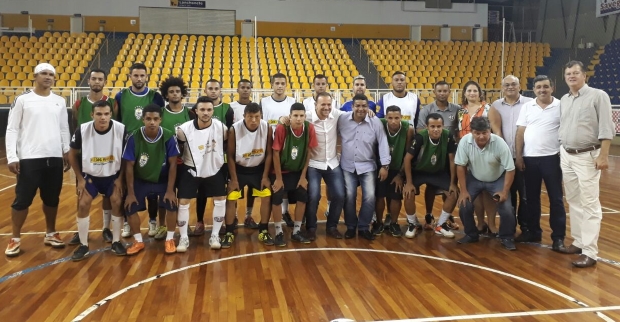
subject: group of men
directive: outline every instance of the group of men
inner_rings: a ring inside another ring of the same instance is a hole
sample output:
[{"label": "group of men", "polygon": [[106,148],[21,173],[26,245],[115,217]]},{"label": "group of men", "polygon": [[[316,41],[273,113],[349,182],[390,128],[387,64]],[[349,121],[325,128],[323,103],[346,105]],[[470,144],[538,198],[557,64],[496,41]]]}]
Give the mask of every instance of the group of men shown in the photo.
[{"label": "group of men", "polygon": [[[587,87],[582,63],[572,61],[566,68],[566,79],[572,91],[559,101],[553,97],[553,83],[544,75],[534,81],[535,101],[519,95],[519,79],[510,75],[503,80],[504,98],[494,103],[488,118],[475,116],[471,122],[472,133],[455,142],[455,122],[459,107],[448,102],[451,84],[441,81],[434,86],[435,101],[422,109],[417,95],[406,90],[406,77],[401,71],[392,75],[392,90],[375,104],[365,96],[366,89],[364,76],[354,78],[352,99],[336,109],[324,75],[316,75],[313,81],[314,95],[300,104],[286,94],[288,78],[279,72],[270,78],[274,94],[251,103],[251,82],[245,79],[238,82],[239,100],[230,104],[222,103],[220,83],[213,79],[206,82],[205,93],[191,108],[182,105],[188,89],[182,78],[170,77],[162,82],[158,92],[147,87],[148,68],[138,62],[129,69],[132,86],[119,92],[114,100],[103,95],[106,72],[92,69],[89,80],[90,92],[73,105],[74,133],[70,140],[64,99],[50,92],[56,70],[49,64],[39,64],[35,70],[35,88],[17,98],[10,111],[6,143],[10,171],[18,175],[15,201],[12,206],[13,236],[4,254],[16,257],[20,252],[20,231],[36,190],[40,189],[47,226],[45,245],[65,247],[54,226],[63,173],[71,167],[76,175],[78,232],[69,244],[79,244],[72,258],[77,261],[88,257],[89,212],[94,197],[103,194],[103,236],[117,255],[133,255],[145,248],[137,212],[149,209],[149,235],[165,241],[165,253],[187,252],[189,236],[205,233],[203,218],[208,197],[213,199],[213,228],[208,242],[212,249],[232,247],[237,220],[237,200],[245,195],[249,199],[244,226],[259,229],[258,239],[266,245],[286,246],[282,221],[293,228],[290,239],[303,244],[316,240],[317,212],[321,196],[321,179],[325,180],[327,203],[326,235],[338,239],[360,236],[371,241],[386,230],[395,238],[403,235],[397,220],[404,202],[407,224],[404,236],[413,239],[422,227],[416,216],[415,197],[426,184],[426,206],[425,227],[433,229],[437,235],[454,238],[453,229],[459,229],[451,214],[458,203],[465,234],[459,243],[477,242],[479,235],[473,216],[473,200],[486,189],[496,198],[501,222],[499,232],[502,245],[512,251],[517,218],[523,232],[516,241],[540,241],[540,184],[544,178],[550,197],[553,250],[582,256],[572,264],[582,268],[596,263],[596,240],[600,223],[600,202],[598,206],[598,177],[605,168],[614,124],[602,116],[612,113],[606,93]],[[564,246],[565,215],[561,186],[563,171],[575,242],[569,248]],[[435,222],[432,209],[436,193],[443,195],[444,202],[440,218]],[[196,199],[197,221],[194,231],[189,230],[190,199]],[[253,198],[261,199],[259,224],[252,219]],[[596,134],[577,137],[566,128],[577,126]],[[344,235],[336,228],[343,209],[346,228]],[[135,241],[126,249],[119,238],[133,235]],[[575,111],[584,105],[592,108],[579,118]],[[361,207],[357,207],[357,186],[362,190]],[[267,226],[272,216],[274,224],[273,238]],[[296,205],[292,216],[288,213],[289,202]],[[177,226],[180,234],[178,244],[173,240]],[[597,165],[586,170],[588,161]]]}]

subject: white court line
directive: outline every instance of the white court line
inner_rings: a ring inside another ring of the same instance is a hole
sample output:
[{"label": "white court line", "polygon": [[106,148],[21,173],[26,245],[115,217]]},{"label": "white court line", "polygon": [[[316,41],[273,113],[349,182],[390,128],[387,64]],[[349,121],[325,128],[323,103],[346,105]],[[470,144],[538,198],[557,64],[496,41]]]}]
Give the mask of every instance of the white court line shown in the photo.
[{"label": "white court line", "polygon": [[16,176],[14,175],[10,175],[0,174],[0,176],[9,178],[16,179]]},{"label": "white court line", "polygon": [[472,319],[500,318],[525,316],[548,315],[573,313],[594,312],[605,311],[620,310],[620,306],[608,306],[606,307],[589,307],[585,308],[563,309],[539,311],[516,312],[504,313],[481,314],[473,315],[451,316],[440,317],[424,318],[393,320],[386,320],[382,322],[416,322],[439,321],[467,320]]},{"label": "white court line", "polygon": [[[613,211],[613,212],[610,213],[620,213],[620,210],[617,210],[612,208],[601,206],[601,208]],[[546,190],[541,189],[541,192],[545,192],[543,193],[548,194]],[[564,201],[566,198],[564,195],[563,197]],[[604,211],[603,213],[605,213]]]},{"label": "white court line", "polygon": [[1,189],[0,188],[0,192],[3,191],[4,191],[15,186],[16,186],[16,184],[12,184],[12,185],[5,187]]},{"label": "white court line", "polygon": [[[517,280],[551,293],[563,298],[584,308],[590,307],[579,300],[550,287],[516,275],[495,269],[460,261],[432,256],[426,255],[385,250],[369,249],[347,248],[316,248],[314,249],[291,249],[251,253],[216,259],[186,266],[153,276],[144,280],[137,282],[110,295],[93,305],[75,317],[72,321],[81,321],[86,317],[97,309],[119,296],[131,290],[160,278],[187,270],[205,265],[212,264],[244,258],[269,254],[277,254],[293,252],[332,251],[344,251],[357,252],[376,253],[408,256],[441,261],[483,270]],[[599,317],[608,322],[614,321],[602,313],[596,312]]]}]

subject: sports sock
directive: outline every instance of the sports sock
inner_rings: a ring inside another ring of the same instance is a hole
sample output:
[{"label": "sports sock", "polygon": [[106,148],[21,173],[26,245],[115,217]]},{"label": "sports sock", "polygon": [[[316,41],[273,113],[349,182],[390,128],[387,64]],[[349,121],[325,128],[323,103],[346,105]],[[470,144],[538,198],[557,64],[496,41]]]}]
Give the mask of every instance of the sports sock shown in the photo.
[{"label": "sports sock", "polygon": [[282,209],[282,212],[283,214],[288,212],[289,202],[289,200],[287,199],[283,199],[283,201],[281,205]]},{"label": "sports sock", "polygon": [[294,224],[293,234],[295,234],[300,231],[301,225],[302,225],[302,221],[295,221]]},{"label": "sports sock", "polygon": [[143,242],[142,234],[140,233],[136,233],[138,234],[134,234],[133,236],[136,242],[141,242],[139,243]]},{"label": "sports sock", "polygon": [[189,209],[190,205],[188,204],[186,205],[179,205],[178,209],[177,220],[177,225],[179,228],[179,230],[181,237],[188,237],[188,223],[190,214],[189,213]]},{"label": "sports sock", "polygon": [[110,228],[111,214],[111,210],[103,210],[103,229],[108,228]]},{"label": "sports sock", "polygon": [[446,212],[442,210],[442,212],[437,223],[437,226],[440,226],[447,221],[451,214]]},{"label": "sports sock", "polygon": [[88,246],[88,240],[89,220],[89,216],[88,216],[84,218],[77,218],[78,233],[79,235],[81,244]]},{"label": "sports sock", "polygon": [[275,229],[275,234],[277,235],[281,233],[283,233],[282,227],[282,223],[280,222],[276,222],[278,223],[274,223]]},{"label": "sports sock", "polygon": [[225,217],[225,200],[214,200],[213,217],[212,237],[213,236],[218,236],[221,228],[224,223]]},{"label": "sports sock", "polygon": [[121,233],[123,221],[123,218],[121,217],[112,216],[111,220],[112,222],[112,226],[113,242],[119,242],[120,240]]}]

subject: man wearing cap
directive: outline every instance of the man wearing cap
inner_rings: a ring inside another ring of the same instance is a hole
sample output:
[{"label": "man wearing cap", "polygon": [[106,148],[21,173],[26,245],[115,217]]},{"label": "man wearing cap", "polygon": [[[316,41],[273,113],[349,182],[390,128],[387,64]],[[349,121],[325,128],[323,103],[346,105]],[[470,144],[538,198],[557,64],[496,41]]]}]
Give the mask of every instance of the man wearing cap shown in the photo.
[{"label": "man wearing cap", "polygon": [[[354,79],[352,86],[353,95],[361,94],[365,95],[366,89],[366,83],[364,75],[357,75]],[[352,111],[353,101],[349,100],[342,105],[340,109],[342,111],[348,112]],[[376,113],[376,104],[374,101],[368,100],[368,109]]]},{"label": "man wearing cap", "polygon": [[61,248],[65,245],[55,227],[60,192],[62,188],[63,172],[69,169],[68,156],[70,135],[66,102],[64,98],[51,92],[51,88],[54,84],[56,71],[54,67],[47,63],[41,63],[34,68],[35,85],[34,89],[18,96],[12,105],[9,113],[5,140],[8,165],[9,170],[18,176],[15,191],[16,196],[11,207],[12,225],[13,235],[4,253],[8,256],[18,256],[20,252],[20,234],[31,204],[38,190],[43,203],[43,211],[46,221],[46,233],[44,239],[44,244],[55,248]]}]

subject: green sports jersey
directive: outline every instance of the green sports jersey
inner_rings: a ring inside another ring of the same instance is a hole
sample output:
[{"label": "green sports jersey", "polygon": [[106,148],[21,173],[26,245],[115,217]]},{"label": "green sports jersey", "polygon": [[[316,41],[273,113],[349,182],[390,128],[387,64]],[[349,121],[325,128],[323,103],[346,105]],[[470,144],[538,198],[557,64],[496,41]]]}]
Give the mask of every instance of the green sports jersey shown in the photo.
[{"label": "green sports jersey", "polygon": [[177,127],[191,119],[190,117],[189,110],[186,106],[180,111],[176,112],[172,112],[169,108],[169,106],[165,106],[167,107],[163,108],[162,119],[160,126],[175,133]]},{"label": "green sports jersey", "polygon": [[219,105],[214,107],[213,118],[217,119],[224,124],[226,124],[226,115],[229,109],[230,109],[230,105],[226,103],[222,103]]},{"label": "green sports jersey", "polygon": [[[85,96],[78,99],[74,104],[73,108],[76,112],[77,126],[79,128],[81,124],[92,121],[91,112],[92,114],[92,106],[94,102],[90,101],[87,96]],[[111,108],[114,107],[114,99],[110,97],[104,95],[101,99],[107,101]],[[114,118],[114,116],[111,117]]]},{"label": "green sports jersey", "polygon": [[391,157],[390,170],[401,170],[403,160],[406,152],[406,148],[407,134],[409,129],[410,123],[407,121],[401,121],[401,128],[398,133],[394,136],[390,135],[387,124],[387,120],[381,119],[385,129]]},{"label": "green sports jersey", "polygon": [[450,134],[449,130],[443,129],[438,145],[433,144],[429,144],[430,140],[429,137],[428,130],[424,130],[419,133],[423,139],[423,147],[420,152],[421,156],[418,157],[418,161],[415,166],[415,170],[430,173],[434,173],[444,171],[446,166],[446,161],[448,157],[448,146]]},{"label": "green sports jersey", "polygon": [[166,143],[174,134],[172,131],[162,128],[163,133],[161,138],[155,142],[148,142],[144,137],[143,133],[138,129],[134,134],[135,152],[136,160],[134,164],[134,173],[135,177],[149,182],[157,183],[159,179],[162,170],[162,166],[166,161]]},{"label": "green sports jersey", "polygon": [[126,88],[121,91],[121,111],[119,111],[122,117],[122,123],[125,125],[128,132],[132,132],[144,125],[142,119],[143,114],[142,109],[153,102],[156,92],[150,89],[147,93],[141,96],[138,96],[131,92],[130,88]]},{"label": "green sports jersey", "polygon": [[281,169],[283,171],[287,171],[298,172],[303,170],[307,156],[308,150],[308,146],[310,141],[309,134],[309,122],[304,120],[304,133],[299,137],[295,136],[290,126],[284,126],[286,131],[286,137],[283,148],[280,155]]}]

